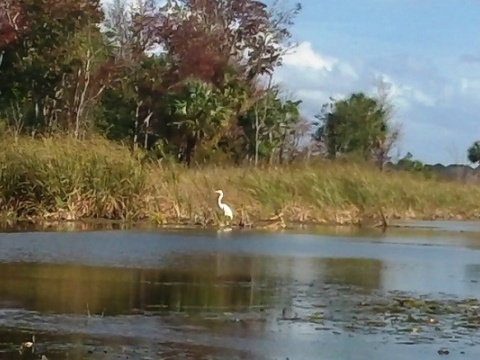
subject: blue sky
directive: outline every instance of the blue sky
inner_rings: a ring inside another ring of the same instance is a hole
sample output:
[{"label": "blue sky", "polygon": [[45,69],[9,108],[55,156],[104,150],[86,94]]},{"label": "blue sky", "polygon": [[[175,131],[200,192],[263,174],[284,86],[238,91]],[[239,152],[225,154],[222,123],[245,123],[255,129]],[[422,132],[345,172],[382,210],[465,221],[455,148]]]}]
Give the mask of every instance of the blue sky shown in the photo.
[{"label": "blue sky", "polygon": [[283,66],[277,70],[274,79],[294,96],[304,100],[302,111],[310,118],[319,111],[322,104],[331,96],[340,97],[347,96],[354,91],[364,91],[373,95],[375,87],[375,78],[381,75],[390,84],[392,96],[396,109],[394,121],[402,125],[402,137],[397,150],[393,154],[410,152],[419,160],[431,163],[466,163],[466,148],[480,138],[480,0],[302,0],[302,10],[291,29],[298,46],[294,53],[287,56]]}]

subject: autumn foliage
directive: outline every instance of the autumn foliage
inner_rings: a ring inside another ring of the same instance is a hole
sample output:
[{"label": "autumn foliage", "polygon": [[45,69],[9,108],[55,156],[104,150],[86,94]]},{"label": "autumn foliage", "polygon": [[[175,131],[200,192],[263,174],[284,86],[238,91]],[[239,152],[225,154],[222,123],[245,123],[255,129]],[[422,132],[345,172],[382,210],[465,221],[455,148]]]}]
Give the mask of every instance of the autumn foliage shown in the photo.
[{"label": "autumn foliage", "polygon": [[2,80],[0,87],[0,117],[5,125],[4,129],[18,136],[25,133],[35,136],[48,136],[63,131],[79,139],[88,138],[91,134],[100,133],[113,140],[127,142],[134,149],[144,148],[152,157],[175,159],[189,164],[193,161],[237,161],[253,160],[283,161],[281,148],[293,146],[302,124],[298,107],[300,102],[290,101],[294,106],[284,106],[288,99],[282,99],[279,89],[268,85],[266,80],[280,64],[290,44],[289,27],[301,6],[285,10],[276,5],[270,8],[258,0],[172,0],[161,6],[154,0],[131,1],[115,0],[104,9],[97,0],[4,0],[0,6],[0,69]]}]

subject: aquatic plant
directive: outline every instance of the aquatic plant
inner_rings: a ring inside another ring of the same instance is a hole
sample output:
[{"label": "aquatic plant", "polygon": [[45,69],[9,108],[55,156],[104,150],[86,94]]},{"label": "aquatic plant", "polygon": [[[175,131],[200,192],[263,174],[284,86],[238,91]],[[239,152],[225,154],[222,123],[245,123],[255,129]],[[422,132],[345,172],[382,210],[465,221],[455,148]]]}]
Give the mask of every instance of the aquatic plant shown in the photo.
[{"label": "aquatic plant", "polygon": [[91,141],[80,141],[67,138],[52,138],[37,140],[21,139],[17,142],[11,142],[6,139],[0,141],[0,208],[7,217],[27,218],[36,217],[58,217],[67,219],[92,218],[127,219],[137,217],[141,207],[140,197],[146,186],[146,175],[141,166],[129,153],[127,149],[98,139]]},{"label": "aquatic plant", "polygon": [[221,188],[228,194],[228,200],[235,212],[234,223],[257,224],[268,220],[280,224],[296,222],[300,223],[375,224],[384,216],[388,219],[423,218],[473,218],[479,216],[480,190],[478,186],[425,178],[421,175],[399,171],[381,172],[367,165],[329,162],[306,163],[282,166],[258,167],[210,166],[191,168],[173,164],[163,165],[132,153],[127,147],[97,138],[81,141],[66,137],[43,139],[20,138],[16,142],[6,137],[0,140],[0,211],[5,219],[77,219],[95,218],[131,220],[150,220],[164,224],[212,224],[218,222],[219,217],[214,190]]}]

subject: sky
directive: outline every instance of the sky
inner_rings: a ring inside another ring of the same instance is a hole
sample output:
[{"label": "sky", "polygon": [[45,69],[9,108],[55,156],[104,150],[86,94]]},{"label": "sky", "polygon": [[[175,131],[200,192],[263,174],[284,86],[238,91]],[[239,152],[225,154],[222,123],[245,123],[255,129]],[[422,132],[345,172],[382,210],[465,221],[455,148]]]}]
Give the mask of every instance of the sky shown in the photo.
[{"label": "sky", "polygon": [[285,57],[283,66],[276,70],[274,80],[293,97],[303,100],[302,111],[310,120],[320,112],[321,106],[332,96],[336,98],[346,97],[357,90],[373,95],[377,78],[381,75],[389,85],[395,110],[393,122],[401,125],[402,135],[398,146],[392,153],[396,158],[411,152],[415,159],[429,163],[468,163],[466,153],[469,146],[480,137],[480,0],[301,0],[302,9],[291,29],[297,48]]},{"label": "sky", "polygon": [[[480,137],[480,0],[280,0],[288,7],[299,1],[303,8],[290,29],[297,47],[283,58],[283,65],[275,70],[274,81],[281,86],[289,96],[303,100],[301,107],[303,115],[308,119],[315,120],[314,115],[320,113],[322,105],[332,96],[337,99],[347,97],[353,92],[362,91],[370,95],[375,95],[375,86],[380,76],[388,83],[395,111],[392,122],[401,126],[401,137],[397,147],[391,154],[395,160],[410,152],[415,159],[428,163],[468,163],[467,148]],[[268,5],[274,0],[264,0]],[[105,4],[113,0],[101,0]]]}]

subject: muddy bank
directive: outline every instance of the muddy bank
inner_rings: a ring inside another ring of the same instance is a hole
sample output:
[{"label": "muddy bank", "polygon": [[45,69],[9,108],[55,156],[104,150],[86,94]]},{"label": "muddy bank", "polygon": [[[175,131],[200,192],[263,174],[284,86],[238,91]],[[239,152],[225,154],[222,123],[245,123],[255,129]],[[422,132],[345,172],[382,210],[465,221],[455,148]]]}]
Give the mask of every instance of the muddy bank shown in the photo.
[{"label": "muddy bank", "polygon": [[106,230],[126,230],[134,228],[152,229],[153,228],[170,230],[219,229],[271,230],[294,230],[298,229],[314,231],[318,229],[325,229],[337,227],[350,228],[360,228],[381,229],[406,227],[410,228],[435,227],[433,223],[452,222],[450,221],[463,222],[480,221],[478,217],[457,215],[439,216],[422,216],[418,217],[411,215],[403,217],[397,216],[390,218],[380,216],[356,219],[333,221],[322,220],[316,221],[285,221],[283,217],[275,217],[246,224],[235,220],[230,223],[197,223],[185,220],[177,222],[163,223],[152,221],[134,221],[95,219],[72,220],[44,218],[9,220],[0,220],[0,231],[45,231],[49,230],[72,231],[95,230],[99,229]]}]

